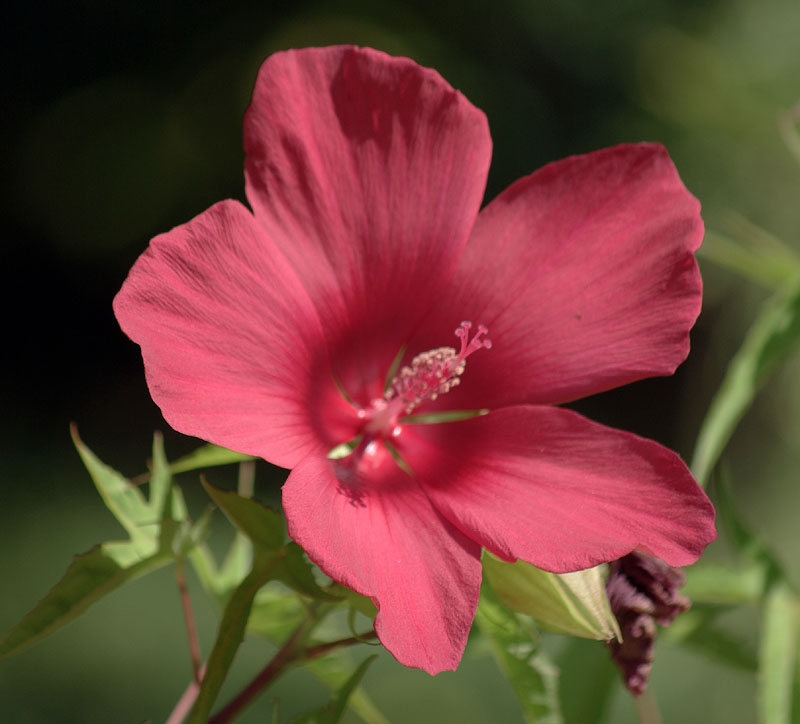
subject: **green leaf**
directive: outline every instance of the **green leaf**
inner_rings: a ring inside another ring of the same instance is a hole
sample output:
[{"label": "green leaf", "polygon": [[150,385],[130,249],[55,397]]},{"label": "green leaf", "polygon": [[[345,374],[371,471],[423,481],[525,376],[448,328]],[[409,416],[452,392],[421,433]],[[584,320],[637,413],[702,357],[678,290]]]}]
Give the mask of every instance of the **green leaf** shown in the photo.
[{"label": "green leaf", "polygon": [[28,646],[53,632],[78,616],[99,599],[128,581],[174,560],[173,542],[178,535],[192,539],[185,519],[185,509],[171,492],[171,480],[160,434],[154,435],[152,473],[149,487],[150,499],[145,498],[140,488],[133,485],[122,475],[105,464],[81,441],[73,424],[71,431],[74,443],[98,491],[109,509],[129,534],[131,540],[104,543],[75,558],[64,575],[47,594],[0,642],[0,656],[7,656]]},{"label": "green leaf", "polygon": [[538,638],[535,630],[501,602],[488,584],[483,584],[475,620],[480,630],[488,639],[500,666],[508,678],[520,702],[525,720],[530,724],[563,724],[557,690],[559,670],[538,647]]},{"label": "green leaf", "polygon": [[276,643],[286,640],[290,635],[308,615],[308,611],[297,596],[280,587],[266,586],[257,593],[252,606],[247,624],[247,631],[262,636],[271,642]]},{"label": "green leaf", "polygon": [[591,639],[606,640],[620,637],[618,624],[611,610],[605,590],[604,578],[599,567],[568,574],[555,574],[543,571],[525,562],[506,563],[487,553],[483,557],[484,570],[498,598],[511,609],[532,616],[546,628],[553,631]]},{"label": "green leaf", "polygon": [[291,541],[284,546],[284,554],[274,574],[274,578],[281,581],[294,590],[315,599],[334,602],[342,600],[342,596],[334,595],[322,589],[314,578],[312,565],[306,557],[302,547]]},{"label": "green leaf", "polygon": [[160,530],[161,510],[157,510],[148,503],[140,488],[131,484],[124,476],[102,462],[83,443],[78,436],[77,429],[73,424],[71,431],[74,443],[97,489],[108,508],[131,537],[132,542],[144,556],[153,554],[158,547],[158,538]]},{"label": "green leaf", "polygon": [[364,660],[347,680],[327,706],[318,709],[294,719],[292,724],[339,724],[346,710],[348,701],[363,677],[369,665],[376,659],[378,655],[372,655]]},{"label": "green leaf", "polygon": [[748,565],[733,567],[701,562],[686,569],[687,579],[682,591],[695,603],[734,605],[739,604],[755,604],[761,600],[767,578],[765,565],[752,561]]},{"label": "green leaf", "polygon": [[[297,596],[279,588],[270,586],[260,589],[253,604],[246,631],[263,636],[274,643],[285,641],[309,614],[307,608]],[[348,678],[352,667],[339,650],[330,654],[307,661],[302,666],[332,691],[340,689]],[[350,707],[361,719],[369,724],[389,724],[389,722],[363,690],[359,687],[350,695]],[[339,593],[349,590],[337,585],[334,590]]]},{"label": "green leaf", "polygon": [[[343,661],[342,657],[337,655],[328,655],[305,663],[304,667],[314,676],[331,690],[337,690],[347,680],[350,668],[350,664]],[[368,724],[390,724],[389,720],[384,716],[366,693],[361,687],[357,687],[350,696],[349,704],[351,709],[364,721]]]},{"label": "green leaf", "polygon": [[281,515],[253,499],[244,497],[235,492],[218,489],[205,480],[201,478],[203,486],[217,505],[219,506],[235,527],[247,536],[255,546],[263,551],[274,551],[282,547],[284,542],[284,528],[283,519]]},{"label": "green leaf", "polygon": [[707,231],[702,245],[698,251],[698,255],[713,262],[719,266],[734,272],[771,290],[783,288],[795,278],[800,268],[796,255],[781,248],[767,248],[743,243],[729,236],[713,231]]},{"label": "green leaf", "polygon": [[188,724],[201,724],[205,723],[218,696],[236,653],[243,640],[247,623],[255,595],[270,578],[277,561],[277,552],[269,554],[260,552],[256,555],[252,570],[231,595],[225,608],[218,629],[214,645],[207,661],[206,670],[197,698],[188,718]]},{"label": "green leaf", "polygon": [[798,123],[800,123],[800,102],[793,107],[779,114],[778,121],[778,125],[781,136],[787,148],[798,163],[800,163],[800,135],[798,132]]},{"label": "green leaf", "polygon": [[[301,548],[293,542],[284,543],[284,526],[282,516],[259,502],[230,491],[221,491],[202,479],[202,484],[238,530],[246,536],[261,551],[273,551],[281,549],[281,555],[273,572],[272,577],[283,582],[294,590],[319,600],[336,601],[342,598],[324,591],[314,579],[311,565]],[[247,550],[235,541],[220,575],[230,578],[237,575],[242,561],[247,558]],[[219,579],[214,588],[221,589]]]},{"label": "green leaf", "polygon": [[667,628],[659,633],[666,640],[681,644],[699,653],[729,666],[751,672],[755,672],[757,668],[756,658],[747,642],[715,625],[715,619],[728,609],[721,607],[695,606],[690,610],[683,613]]},{"label": "green leaf", "polygon": [[377,609],[375,605],[369,597],[362,595],[340,584],[334,584],[328,589],[336,598],[344,599],[349,607],[354,611],[360,613],[371,620],[374,620],[377,614]]},{"label": "green leaf", "polygon": [[208,444],[173,462],[170,466],[170,471],[174,474],[210,467],[219,466],[258,459],[252,456],[232,451],[213,444]]},{"label": "green leaf", "polygon": [[130,542],[111,542],[94,547],[86,553],[76,556],[63,577],[34,608],[0,640],[0,657],[5,657],[24,649],[76,618],[94,603],[126,582],[169,563],[174,559],[170,553],[162,552],[149,556],[141,556],[140,547]]},{"label": "green leaf", "polygon": [[768,592],[763,611],[760,647],[757,704],[759,724],[790,724],[794,670],[796,663],[798,635],[800,631],[800,601],[784,583],[776,583]]},{"label": "green leaf", "polygon": [[157,431],[153,440],[151,466],[151,474],[149,482],[149,493],[148,508],[154,513],[158,515],[160,521],[176,519],[173,508],[173,499],[171,498],[172,476],[164,449],[163,436]]},{"label": "green leaf", "polygon": [[[187,521],[179,526],[172,540],[172,548],[176,555],[181,557],[185,557],[202,544],[209,534],[212,515],[214,510],[213,506],[208,506],[198,520],[191,523]],[[173,493],[179,494],[178,487],[173,487]]]},{"label": "green leaf", "polygon": [[560,669],[567,674],[560,679],[560,696],[565,721],[577,724],[600,724],[608,721],[606,714],[615,694],[619,690],[620,675],[611,658],[609,650],[606,646],[595,641],[570,637],[569,642],[559,654],[557,660]]},{"label": "green leaf", "polygon": [[244,578],[252,565],[253,557],[253,544],[246,535],[237,530],[233,540],[217,573],[215,584],[218,594],[225,598]]},{"label": "green leaf", "polygon": [[795,282],[785,293],[778,293],[767,301],[758,317],[748,332],[741,347],[732,360],[721,385],[714,398],[699,433],[691,468],[701,485],[705,485],[712,469],[740,420],[752,403],[757,392],[775,370],[800,343],[800,283]]},{"label": "green leaf", "polygon": [[760,539],[751,532],[746,524],[742,519],[736,507],[727,477],[721,472],[715,476],[716,507],[719,519],[727,532],[729,538],[735,549],[742,559],[754,567],[763,569],[763,579],[762,596],[764,590],[775,581],[786,579],[781,565]]}]

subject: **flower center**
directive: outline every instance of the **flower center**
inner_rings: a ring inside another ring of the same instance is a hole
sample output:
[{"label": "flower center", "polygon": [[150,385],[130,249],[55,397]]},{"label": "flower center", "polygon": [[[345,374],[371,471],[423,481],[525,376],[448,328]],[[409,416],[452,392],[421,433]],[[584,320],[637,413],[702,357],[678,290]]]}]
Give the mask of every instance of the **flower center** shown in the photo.
[{"label": "flower center", "polygon": [[368,437],[397,436],[400,431],[396,421],[402,415],[408,415],[425,400],[433,401],[460,383],[460,376],[464,373],[467,357],[480,349],[491,349],[492,343],[486,336],[488,329],[480,324],[473,338],[468,338],[473,323],[465,321],[454,331],[461,343],[459,352],[450,347],[442,347],[424,352],[414,357],[410,365],[402,367],[389,384],[383,397],[372,401],[369,408],[360,410],[358,414],[365,422],[363,430]]}]

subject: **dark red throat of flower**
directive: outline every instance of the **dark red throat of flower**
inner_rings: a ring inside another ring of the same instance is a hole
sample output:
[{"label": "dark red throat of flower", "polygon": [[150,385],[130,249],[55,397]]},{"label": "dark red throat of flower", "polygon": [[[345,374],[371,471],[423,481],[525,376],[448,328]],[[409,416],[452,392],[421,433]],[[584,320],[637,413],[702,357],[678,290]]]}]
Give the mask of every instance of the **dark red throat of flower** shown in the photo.
[{"label": "dark red throat of flower", "polygon": [[481,349],[490,349],[493,343],[486,336],[489,330],[483,325],[478,325],[477,331],[470,340],[469,335],[472,326],[471,322],[463,321],[455,331],[455,335],[461,340],[461,346],[458,352],[453,347],[442,347],[424,352],[414,357],[410,365],[402,367],[389,384],[383,397],[373,400],[368,409],[360,409],[358,415],[366,421],[363,430],[366,436],[374,438],[396,436],[400,433],[396,423],[401,415],[408,415],[424,401],[433,401],[459,384],[461,375],[465,372],[467,357]]}]

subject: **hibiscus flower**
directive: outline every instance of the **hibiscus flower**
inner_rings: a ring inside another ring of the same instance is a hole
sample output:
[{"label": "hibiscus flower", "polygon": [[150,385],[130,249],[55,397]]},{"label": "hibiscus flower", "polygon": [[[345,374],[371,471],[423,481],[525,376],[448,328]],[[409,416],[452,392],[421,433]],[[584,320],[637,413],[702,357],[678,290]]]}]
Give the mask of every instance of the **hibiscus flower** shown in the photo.
[{"label": "hibiscus flower", "polygon": [[592,422],[556,405],[653,375],[670,375],[689,352],[688,333],[700,310],[701,282],[693,253],[704,235],[698,203],[682,184],[664,148],[651,144],[624,145],[554,163],[518,181],[480,211],[492,147],[486,117],[431,69],[366,48],[334,47],[280,52],[264,61],[244,123],[246,196],[253,211],[236,201],[226,200],[153,241],[134,265],[113,305],[122,329],[141,346],[150,393],[174,429],[292,469],[281,493],[290,535],[327,575],[375,601],[379,639],[402,664],[436,672],[458,666],[479,598],[482,547],[507,561],[522,559],[551,572],[575,571],[642,550],[677,566],[694,562],[714,535],[713,508],[678,456],[654,442]]}]

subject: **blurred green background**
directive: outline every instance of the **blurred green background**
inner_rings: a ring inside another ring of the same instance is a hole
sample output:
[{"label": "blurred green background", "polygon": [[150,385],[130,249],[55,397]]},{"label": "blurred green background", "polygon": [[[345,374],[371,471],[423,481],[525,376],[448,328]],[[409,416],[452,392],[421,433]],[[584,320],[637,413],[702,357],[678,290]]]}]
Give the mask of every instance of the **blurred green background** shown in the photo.
[{"label": "blurred green background", "polygon": [[[8,16],[4,34],[4,231],[3,477],[0,496],[0,630],[10,627],[44,594],[76,553],[121,534],[96,494],[68,438],[70,420],[100,457],[130,475],[143,471],[153,429],[165,430],[169,457],[177,457],[197,444],[168,430],[145,388],[138,349],[118,331],[110,304],[128,269],[152,236],[188,219],[223,197],[243,198],[241,120],[261,59],[276,49],[347,42],[372,46],[432,66],[487,114],[495,146],[486,199],[548,161],[625,141],[656,140],[666,144],[686,184],[702,202],[708,230],[756,246],[771,234],[800,254],[800,166],[781,139],[775,119],[800,99],[800,3],[790,0],[576,0],[408,1],[331,0],[114,3],[87,1],[20,5]],[[179,603],[170,569],[128,585],[50,639],[0,664],[0,720],[6,724],[163,722],[191,675]],[[769,290],[703,259],[706,307],[693,334],[693,354],[673,378],[644,382],[579,403],[576,407],[597,420],[657,439],[689,458],[699,426],[728,362]],[[724,457],[741,513],[781,560],[796,584],[800,581],[800,360],[796,354],[770,383],[740,427]],[[523,720],[510,689],[479,638],[473,639],[458,672],[434,677],[401,668],[387,654],[367,673],[365,688],[393,723],[517,724]],[[754,677],[662,642],[652,683],[666,722],[724,722],[747,724],[755,720]],[[581,724],[581,705],[609,669],[601,644],[581,642],[572,647],[562,681],[568,724]],[[280,698],[283,720],[328,698],[322,687],[301,672],[293,672],[257,703],[241,722],[269,722],[273,696]],[[248,680],[269,654],[268,644],[247,640],[227,692]],[[631,701],[618,686],[605,722],[635,722]],[[205,651],[214,639],[215,611],[199,594],[196,603]],[[274,498],[283,474],[264,464],[257,469],[260,494]],[[746,641],[754,636],[754,619],[745,608],[730,623]],[[204,504],[195,479],[181,480],[194,507]],[[726,559],[724,542],[711,547],[708,557]],[[546,643],[557,653],[566,643],[554,636]]]}]

